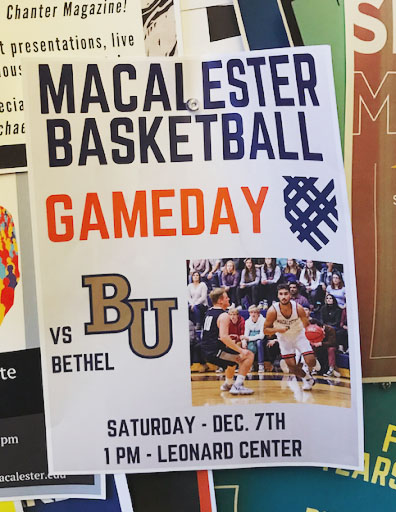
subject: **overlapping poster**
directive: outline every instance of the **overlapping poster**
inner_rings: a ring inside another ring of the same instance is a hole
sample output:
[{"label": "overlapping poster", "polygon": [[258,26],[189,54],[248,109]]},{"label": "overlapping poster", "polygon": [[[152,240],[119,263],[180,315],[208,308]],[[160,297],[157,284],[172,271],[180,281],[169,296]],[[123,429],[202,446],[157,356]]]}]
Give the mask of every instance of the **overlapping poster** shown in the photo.
[{"label": "overlapping poster", "polygon": [[126,478],[132,502],[133,512],[158,512],[159,502],[161,505],[161,512],[172,512],[175,510],[187,510],[193,512],[217,512],[212,471],[196,471],[174,472],[143,474],[132,474],[126,475]]},{"label": "overlapping poster", "polygon": [[376,2],[370,0],[366,2],[346,2],[347,52],[347,90],[346,161],[351,183],[352,211],[361,332],[363,377],[375,381],[396,380],[396,349],[393,341],[395,322],[392,310],[396,297],[396,291],[392,279],[392,272],[394,267],[396,207],[396,154],[394,140],[396,132],[393,115],[395,103],[392,92],[396,64],[393,31],[394,3],[389,0]]},{"label": "overlapping poster", "polygon": [[45,4],[33,3],[29,0],[11,1],[0,4],[0,55],[1,59],[0,72],[0,172],[19,171],[26,171],[26,129],[24,117],[24,106],[21,77],[22,73],[21,58],[30,55],[58,56],[63,59],[66,55],[110,55],[114,57],[127,54],[144,55],[143,27],[140,0],[106,0],[95,2],[87,2],[83,0],[64,1],[48,0]]},{"label": "overlapping poster", "polygon": [[179,11],[173,0],[168,0],[162,3],[155,0],[141,0],[144,37],[144,43],[147,56],[173,56],[178,54],[177,36],[176,34],[180,24],[180,18]]},{"label": "overlapping poster", "polygon": [[39,345],[36,294],[33,255],[33,243],[31,230],[28,185],[26,173],[0,175],[0,391],[1,399],[0,422],[1,433],[0,440],[0,501],[12,498],[55,496],[80,496],[96,498],[103,497],[102,478],[87,475],[74,477],[61,476],[54,478],[48,477],[46,439]]},{"label": "overlapping poster", "polygon": [[238,24],[236,11],[234,6],[232,0],[180,0],[180,8],[181,28],[179,40],[182,51],[182,55],[186,56],[219,53],[236,53],[244,49],[242,36]]},{"label": "overlapping poster", "polygon": [[107,475],[105,478],[105,499],[97,500],[98,499],[54,498],[48,498],[32,500],[22,500],[23,512],[136,512],[133,507],[125,475]]},{"label": "overlapping poster", "polygon": [[65,500],[53,499],[29,501],[23,501],[25,512],[158,512],[158,507],[161,506],[161,512],[171,512],[175,510],[187,510],[193,512],[217,512],[212,471],[198,471],[174,472],[131,475],[106,475],[106,500],[69,499]]},{"label": "overlapping poster", "polygon": [[300,41],[293,41],[293,35],[289,28],[282,5],[280,0],[271,0],[266,3],[264,8],[260,1],[239,0],[235,0],[235,8],[244,43],[245,49],[255,50],[267,48],[284,47],[293,46]]},{"label": "overlapping poster", "polygon": [[1,502],[0,505],[0,511],[3,512],[23,512],[23,510],[21,502]]},{"label": "overlapping poster", "polygon": [[[30,126],[29,171],[38,289],[39,318],[51,472],[139,472],[297,464],[361,467],[363,460],[358,325],[352,242],[329,47],[309,47],[263,51],[201,59],[172,59],[104,61],[26,60],[26,96]],[[229,308],[241,298],[236,284],[241,264],[260,281],[254,308],[233,308],[254,323],[245,338],[232,338]],[[348,314],[348,353],[338,362],[332,328],[314,321],[319,308],[328,306]],[[288,261],[294,269],[297,260],[318,282],[321,274],[328,276],[314,295],[313,285],[305,287],[307,297],[304,309],[293,272],[273,278]],[[188,304],[189,285],[211,290],[203,318],[193,316],[203,310]],[[191,330],[207,369],[218,370],[196,375],[190,369]],[[267,345],[281,357],[285,374],[269,366],[262,352]]]},{"label": "overlapping poster", "polygon": [[39,340],[37,310],[36,285],[34,269],[33,244],[31,226],[29,194],[27,175],[23,173],[8,173],[0,176],[0,336],[0,353],[39,347]]},{"label": "overlapping poster", "polygon": [[238,23],[246,39],[245,48],[254,50],[286,46],[293,46],[329,44],[331,48],[341,138],[342,144],[344,135],[345,89],[345,37],[344,14],[344,0],[324,0],[320,2],[313,0],[270,0],[263,9],[260,0],[235,0],[239,7]]},{"label": "overlapping poster", "polygon": [[[298,471],[294,467],[287,468],[222,471],[214,472],[217,503],[219,512],[261,512],[267,503],[271,499],[270,509],[274,512],[283,512],[291,507],[291,495],[293,501],[292,508],[293,512],[348,512],[355,510],[370,512],[374,510],[389,511],[394,510],[396,479],[396,416],[394,406],[396,398],[396,390],[393,384],[390,389],[384,389],[378,384],[365,384],[363,389],[364,401],[365,443],[364,470],[360,471],[353,471],[342,468],[332,469],[326,468],[305,468]],[[300,491],[310,481],[310,492]],[[285,481],[288,482],[288,493],[284,493]]]},{"label": "overlapping poster", "polygon": [[0,443],[1,454],[0,471],[0,501],[7,501],[11,499],[50,497],[56,496],[61,497],[68,496],[100,499],[104,497],[103,483],[100,476],[81,475],[69,476],[62,475],[54,476],[48,474],[44,409],[42,389],[40,361],[40,353],[38,348],[0,354],[0,391],[2,398],[2,406],[0,414],[0,426],[1,430]]}]

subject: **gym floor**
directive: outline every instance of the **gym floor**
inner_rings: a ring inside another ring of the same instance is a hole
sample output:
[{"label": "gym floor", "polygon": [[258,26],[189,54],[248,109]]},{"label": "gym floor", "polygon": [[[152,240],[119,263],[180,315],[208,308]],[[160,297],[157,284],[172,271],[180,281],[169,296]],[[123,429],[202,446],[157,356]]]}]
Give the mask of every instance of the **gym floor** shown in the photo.
[{"label": "gym floor", "polygon": [[227,392],[220,391],[220,387],[224,379],[224,373],[208,372],[204,373],[192,373],[191,377],[192,383],[192,405],[196,406],[246,403],[250,404],[259,403],[306,403],[351,408],[351,393],[349,377],[333,377],[315,376],[316,383],[311,391],[302,391],[302,382],[294,376],[289,374],[267,372],[260,374],[253,372],[248,375],[245,382],[245,386],[254,389],[254,394],[247,396],[234,396]]}]

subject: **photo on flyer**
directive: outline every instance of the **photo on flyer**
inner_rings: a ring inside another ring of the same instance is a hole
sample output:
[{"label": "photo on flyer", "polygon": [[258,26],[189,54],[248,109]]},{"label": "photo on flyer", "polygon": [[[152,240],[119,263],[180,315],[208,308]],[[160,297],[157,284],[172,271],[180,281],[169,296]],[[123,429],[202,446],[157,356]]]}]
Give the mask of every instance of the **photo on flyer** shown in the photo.
[{"label": "photo on flyer", "polygon": [[314,260],[298,261],[294,258],[213,258],[187,261],[187,278],[192,394],[192,404],[196,406],[241,403],[311,403],[341,407],[351,407],[347,309],[347,293],[343,279],[343,265]]}]

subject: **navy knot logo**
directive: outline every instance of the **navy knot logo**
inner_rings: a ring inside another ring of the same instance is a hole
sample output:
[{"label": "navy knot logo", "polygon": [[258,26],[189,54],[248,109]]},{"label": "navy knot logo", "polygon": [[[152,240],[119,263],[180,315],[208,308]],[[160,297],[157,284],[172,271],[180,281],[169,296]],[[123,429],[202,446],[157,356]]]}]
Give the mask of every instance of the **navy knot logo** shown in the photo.
[{"label": "navy knot logo", "polygon": [[284,190],[285,216],[290,225],[291,232],[296,233],[299,241],[306,241],[317,251],[329,242],[329,240],[323,231],[326,226],[336,233],[338,227],[335,221],[338,221],[338,213],[336,207],[337,203],[334,191],[334,179],[330,180],[328,184],[321,190],[317,188],[316,183],[318,178],[294,177],[283,176],[288,183]]}]

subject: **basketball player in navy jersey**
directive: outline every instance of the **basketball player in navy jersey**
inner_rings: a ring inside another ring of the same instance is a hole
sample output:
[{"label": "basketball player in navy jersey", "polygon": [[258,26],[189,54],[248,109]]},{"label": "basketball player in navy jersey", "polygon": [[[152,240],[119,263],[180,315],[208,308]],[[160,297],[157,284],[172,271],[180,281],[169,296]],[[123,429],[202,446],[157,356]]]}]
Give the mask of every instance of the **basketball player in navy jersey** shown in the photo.
[{"label": "basketball player in navy jersey", "polygon": [[[290,372],[301,378],[303,382],[302,390],[311,390],[315,381],[309,372],[315,367],[316,363],[315,355],[309,342],[305,335],[305,327],[309,324],[309,320],[302,306],[291,299],[289,285],[282,284],[277,287],[279,303],[274,303],[269,309],[266,316],[264,327],[264,334],[269,335],[276,334],[279,344],[282,357],[286,362]],[[296,362],[296,349],[302,354],[309,369],[307,373]]]},{"label": "basketball player in navy jersey", "polygon": [[[209,362],[221,367],[226,367],[225,375],[226,379],[220,388],[223,391],[228,391],[234,395],[251,395],[254,391],[244,386],[245,378],[251,367],[254,360],[254,353],[237,345],[229,335],[229,331],[230,317],[226,311],[229,306],[229,297],[223,288],[215,288],[210,294],[213,307],[208,310],[205,317],[201,344],[201,348],[205,358]],[[239,372],[235,382],[233,381],[236,365],[239,365]]]}]

